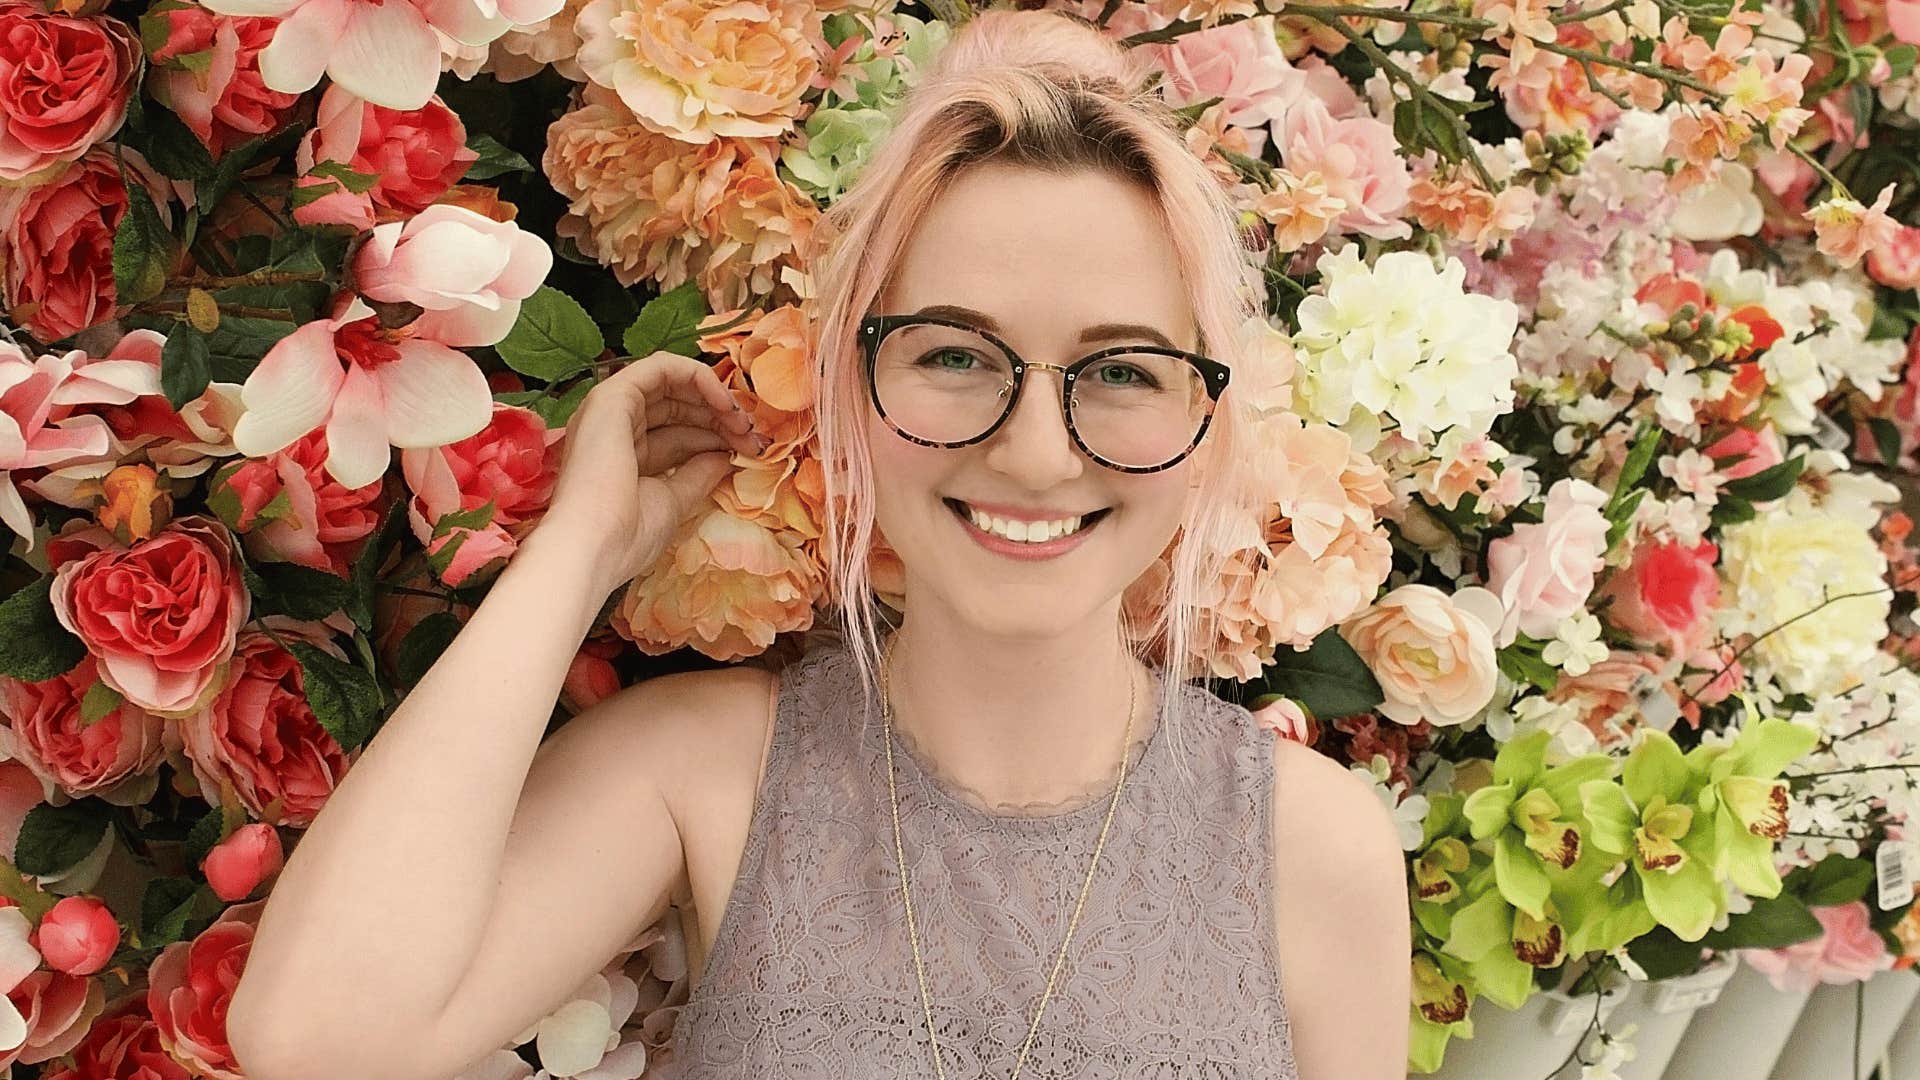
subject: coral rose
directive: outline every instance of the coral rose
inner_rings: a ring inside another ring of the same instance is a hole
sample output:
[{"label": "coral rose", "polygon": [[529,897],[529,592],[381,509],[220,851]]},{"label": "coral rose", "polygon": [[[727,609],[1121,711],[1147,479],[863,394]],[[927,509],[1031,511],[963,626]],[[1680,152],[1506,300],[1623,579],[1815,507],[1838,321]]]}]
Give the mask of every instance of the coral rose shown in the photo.
[{"label": "coral rose", "polygon": [[779,136],[789,132],[818,66],[812,42],[821,18],[812,4],[801,0],[773,5],[728,3],[717,0],[590,0],[574,24],[583,42],[576,61],[589,80],[616,92],[642,124],[687,143],[706,143],[718,136],[757,137]]},{"label": "coral rose", "polygon": [[157,1027],[162,1045],[195,1076],[219,1080],[245,1080],[229,1044],[225,1024],[233,993],[243,972],[261,912],[266,903],[265,899],[229,907],[192,941],[171,943],[157,956],[148,973],[147,1005]]},{"label": "coral rose", "polygon": [[[402,452],[403,475],[414,497],[408,503],[409,524],[437,566],[446,565],[439,575],[448,585],[459,586],[484,565],[511,557],[521,536],[531,529],[548,505],[559,466],[559,441],[566,435],[563,428],[549,428],[539,415],[525,408],[495,403],[490,421],[480,432],[447,446]],[[448,514],[475,510],[493,504],[491,520],[482,526],[455,526],[436,536],[436,525]]]},{"label": "coral rose", "polygon": [[142,1080],[192,1080],[193,1074],[169,1055],[161,1044],[158,1029],[146,1011],[146,994],[142,992],[127,996],[87,1028],[84,1038],[70,1050],[71,1065],[65,1059],[47,1065],[41,1075],[42,1080],[99,1080],[110,1077],[138,1077]]},{"label": "coral rose", "polygon": [[[236,144],[276,129],[299,97],[265,87],[259,65],[259,54],[273,38],[280,20],[254,16],[227,17],[214,15],[203,7],[191,4],[151,11],[145,18],[159,20],[168,33],[163,46],[151,55],[152,66],[148,86],[155,99],[177,114],[216,160]],[[182,59],[190,55],[201,59],[190,64]]]},{"label": "coral rose", "polygon": [[234,650],[235,634],[250,612],[250,598],[242,584],[238,556],[230,533],[216,519],[196,515],[178,518],[154,538],[123,549],[98,526],[69,531],[49,542],[49,562],[56,568],[51,593],[55,613],[62,625],[81,638],[100,663],[100,678],[132,703],[163,716],[181,716],[199,707]]},{"label": "coral rose", "polygon": [[0,182],[40,182],[58,165],[76,160],[90,147],[111,135],[123,121],[138,60],[138,42],[127,24],[111,18],[76,18],[48,13],[35,4],[0,3]]},{"label": "coral rose", "polygon": [[[128,193],[120,177],[115,151],[95,148],[51,181],[27,187],[0,188],[0,285],[11,320],[44,342],[57,341],[115,316],[116,291],[112,269],[113,239],[128,207]],[[121,149],[128,175],[157,192],[162,182],[135,151]],[[156,200],[165,217],[165,202]]]},{"label": "coral rose", "polygon": [[255,822],[240,827],[210,850],[201,864],[209,885],[221,900],[231,903],[245,899],[265,880],[280,870],[284,862],[283,848],[277,831],[271,824]]},{"label": "coral rose", "polygon": [[1705,645],[1705,636],[1711,632],[1711,615],[1719,600],[1719,580],[1715,565],[1719,549],[1708,540],[1690,546],[1671,539],[1644,541],[1635,548],[1630,565],[1613,574],[1599,594],[1610,602],[1604,612],[1607,622],[1648,642],[1664,644],[1672,655],[1684,656]]},{"label": "coral rose", "polygon": [[42,918],[32,943],[39,949],[45,961],[54,971],[77,976],[90,975],[102,970],[115,951],[121,936],[121,928],[114,915],[99,898],[92,896],[67,896],[56,902]]},{"label": "coral rose", "polygon": [[367,102],[334,83],[321,96],[313,129],[303,138],[296,152],[296,168],[301,175],[310,174],[317,163],[331,161],[372,179],[372,186],[363,193],[349,193],[351,200],[403,215],[423,212],[458,182],[479,155],[466,145],[467,132],[459,116],[436,96],[417,109],[393,109]]},{"label": "coral rose", "polygon": [[[180,725],[185,755],[202,792],[217,793],[229,786],[253,816],[265,822],[305,828],[311,822],[349,767],[350,757],[315,717],[307,699],[302,668],[297,659],[266,633],[250,630],[240,635],[235,651],[232,677],[207,706],[188,717]],[[303,641],[343,660],[344,655],[323,626],[272,616],[264,621],[282,638]]]},{"label": "coral rose", "polygon": [[[151,798],[157,786],[157,771],[167,752],[166,721],[129,702],[101,683],[96,659],[88,654],[69,672],[38,683],[0,677],[0,711],[7,723],[0,731],[0,749],[32,770],[47,785],[74,799],[92,795],[121,806],[141,805]],[[88,710],[88,694],[105,695],[105,703]]]},{"label": "coral rose", "polygon": [[1495,690],[1498,671],[1492,639],[1492,630],[1480,617],[1455,607],[1448,595],[1430,586],[1410,583],[1390,592],[1364,613],[1341,626],[1341,634],[1368,664],[1386,696],[1377,712],[1402,725],[1424,721],[1443,726],[1463,724],[1487,705]]},{"label": "coral rose", "polygon": [[229,527],[242,534],[245,550],[256,560],[290,562],[346,577],[361,544],[379,525],[384,484],[379,478],[354,489],[337,482],[323,467],[328,454],[325,431],[316,429],[265,459],[248,459],[221,469],[213,481],[209,504]]}]

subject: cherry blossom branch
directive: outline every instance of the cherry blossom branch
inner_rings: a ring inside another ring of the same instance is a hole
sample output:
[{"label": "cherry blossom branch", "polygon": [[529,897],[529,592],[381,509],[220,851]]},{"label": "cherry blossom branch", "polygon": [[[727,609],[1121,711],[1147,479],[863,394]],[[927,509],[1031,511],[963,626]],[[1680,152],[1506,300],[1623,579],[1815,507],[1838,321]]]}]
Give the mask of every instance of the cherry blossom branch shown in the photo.
[{"label": "cherry blossom branch", "polygon": [[[1775,634],[1841,600],[1877,595],[1881,593],[1896,591],[1904,585],[1920,580],[1920,571],[1902,580],[1873,589],[1840,594],[1824,598],[1822,602],[1766,630],[1743,645],[1709,678],[1699,685],[1703,687],[1712,685],[1730,670],[1732,666],[1762,641]],[[1681,686],[1681,692],[1691,701],[1698,703],[1694,693]]]}]

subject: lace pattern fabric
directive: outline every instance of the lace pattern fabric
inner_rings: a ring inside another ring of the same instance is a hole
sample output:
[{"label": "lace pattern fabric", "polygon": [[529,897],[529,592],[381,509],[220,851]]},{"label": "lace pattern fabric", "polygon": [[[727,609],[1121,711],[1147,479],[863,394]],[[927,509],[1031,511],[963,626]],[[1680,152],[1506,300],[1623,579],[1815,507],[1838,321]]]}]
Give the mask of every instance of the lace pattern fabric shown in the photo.
[{"label": "lace pattern fabric", "polygon": [[[782,672],[771,749],[739,872],[703,976],[677,1021],[666,1076],[672,1079],[869,1080],[935,1075],[898,889],[878,701],[864,697],[855,665],[841,643],[813,648]],[[1073,944],[1022,1074],[1035,1080],[1298,1080],[1275,949],[1271,854],[1272,734],[1253,723],[1244,708],[1155,674],[1153,693],[1188,693],[1195,706],[1180,742],[1184,763],[1158,727],[1134,747],[1136,758]],[[948,1080],[1010,1077],[1106,809],[1106,798],[1077,800],[1049,812],[1017,814],[988,809],[929,772],[909,745],[895,742],[901,823],[934,1016]]]}]

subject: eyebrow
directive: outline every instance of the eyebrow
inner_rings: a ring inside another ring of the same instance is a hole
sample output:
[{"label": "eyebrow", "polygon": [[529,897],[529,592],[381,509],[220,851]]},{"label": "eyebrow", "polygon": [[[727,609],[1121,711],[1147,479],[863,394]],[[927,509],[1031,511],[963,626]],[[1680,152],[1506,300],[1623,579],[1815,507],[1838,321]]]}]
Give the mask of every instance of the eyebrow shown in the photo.
[{"label": "eyebrow", "polygon": [[[1144,338],[1169,349],[1180,349],[1163,332],[1151,326],[1135,323],[1105,322],[1088,326],[1081,331],[1078,340],[1083,343],[1134,338]],[[950,304],[937,304],[924,307],[914,314],[949,318],[968,323],[1004,337],[1005,331],[991,315],[963,306]]]}]

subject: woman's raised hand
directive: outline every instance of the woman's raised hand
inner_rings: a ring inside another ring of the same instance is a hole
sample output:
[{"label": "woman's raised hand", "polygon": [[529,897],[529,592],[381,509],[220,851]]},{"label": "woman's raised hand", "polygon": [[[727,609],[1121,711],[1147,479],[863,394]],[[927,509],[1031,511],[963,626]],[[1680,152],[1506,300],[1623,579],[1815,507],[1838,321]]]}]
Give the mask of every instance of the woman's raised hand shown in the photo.
[{"label": "woman's raised hand", "polygon": [[667,547],[682,521],[708,498],[716,485],[730,473],[733,451],[752,457],[763,451],[765,440],[752,432],[750,419],[706,362],[661,350],[635,359],[587,393],[567,425],[560,468],[549,509],[536,531],[558,532],[586,545],[594,564],[594,580],[609,594],[649,567]]}]

